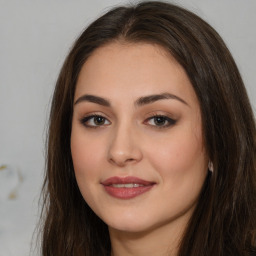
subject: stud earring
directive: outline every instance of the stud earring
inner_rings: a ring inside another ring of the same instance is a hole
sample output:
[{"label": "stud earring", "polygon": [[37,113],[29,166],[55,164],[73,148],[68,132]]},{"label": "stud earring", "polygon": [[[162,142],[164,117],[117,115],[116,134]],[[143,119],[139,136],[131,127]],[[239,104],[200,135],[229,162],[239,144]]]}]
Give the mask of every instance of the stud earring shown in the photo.
[{"label": "stud earring", "polygon": [[210,161],[209,160],[208,167],[209,171],[212,172],[213,172],[213,163]]}]

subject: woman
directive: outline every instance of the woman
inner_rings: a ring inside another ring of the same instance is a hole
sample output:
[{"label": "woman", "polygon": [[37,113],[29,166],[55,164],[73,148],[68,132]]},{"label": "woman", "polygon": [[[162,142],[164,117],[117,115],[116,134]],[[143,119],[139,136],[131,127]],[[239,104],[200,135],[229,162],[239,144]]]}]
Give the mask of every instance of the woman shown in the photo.
[{"label": "woman", "polygon": [[144,2],[132,7],[117,7],[93,22],[76,41],[61,70],[53,96],[49,130],[47,168],[44,186],[44,214],[42,255],[69,255],[178,255],[189,256],[253,255],[255,243],[255,220],[256,212],[255,121],[241,77],[232,57],[219,35],[204,21],[192,13],[174,5],[158,2]]}]

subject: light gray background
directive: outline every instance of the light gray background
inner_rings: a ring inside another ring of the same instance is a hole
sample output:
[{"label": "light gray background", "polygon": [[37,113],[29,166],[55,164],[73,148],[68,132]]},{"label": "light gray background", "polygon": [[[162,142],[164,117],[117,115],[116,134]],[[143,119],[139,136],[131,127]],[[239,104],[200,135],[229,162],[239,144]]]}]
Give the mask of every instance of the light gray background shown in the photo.
[{"label": "light gray background", "polygon": [[[28,256],[31,238],[38,215],[38,199],[42,181],[44,165],[44,148],[47,119],[50,106],[50,100],[58,73],[64,59],[73,42],[87,24],[114,5],[128,2],[120,0],[79,0],[75,1],[59,0],[52,1],[34,0],[0,0],[0,164],[7,164],[9,168],[19,173],[22,178],[16,188],[17,196],[14,200],[0,198],[0,256]],[[226,42],[236,61],[243,77],[254,111],[256,110],[256,69],[255,65],[256,53],[256,0],[176,0],[175,2],[193,11],[210,23],[220,34]]]}]

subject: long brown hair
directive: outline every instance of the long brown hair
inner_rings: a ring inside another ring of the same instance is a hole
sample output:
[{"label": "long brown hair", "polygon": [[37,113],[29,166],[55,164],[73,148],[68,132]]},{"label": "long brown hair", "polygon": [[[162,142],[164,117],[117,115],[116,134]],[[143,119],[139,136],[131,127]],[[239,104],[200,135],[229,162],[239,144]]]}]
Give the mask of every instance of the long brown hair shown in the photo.
[{"label": "long brown hair", "polygon": [[111,246],[107,226],[94,213],[88,206],[79,192],[74,173],[70,149],[70,140],[74,93],[77,79],[82,66],[95,49],[115,40],[123,40],[131,43],[146,42],[162,46],[182,65],[188,76],[195,91],[200,104],[203,123],[203,131],[206,147],[209,157],[213,164],[214,171],[208,175],[200,196],[197,207],[188,225],[180,245],[179,256],[200,256],[249,255],[253,250],[253,237],[256,227],[255,221],[256,215],[256,129],[253,114],[244,85],[236,65],[229,51],[216,31],[198,16],[180,7],[170,4],[157,1],[153,2],[143,2],[134,6],[114,8],[91,24],[79,37],[68,55],[59,75],[52,101],[48,134],[46,172],[43,191],[44,205],[42,215],[42,256],[97,256],[110,255]]}]

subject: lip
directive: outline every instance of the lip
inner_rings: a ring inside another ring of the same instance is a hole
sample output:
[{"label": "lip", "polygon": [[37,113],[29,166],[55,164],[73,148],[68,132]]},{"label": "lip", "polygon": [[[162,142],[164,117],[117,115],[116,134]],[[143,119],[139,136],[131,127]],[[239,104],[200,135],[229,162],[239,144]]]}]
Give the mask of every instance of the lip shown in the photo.
[{"label": "lip", "polygon": [[[111,177],[100,183],[104,186],[105,191],[110,195],[116,198],[121,199],[130,199],[138,196],[150,190],[157,183],[149,181],[147,181],[136,177],[130,176],[124,177],[120,177],[114,176],[116,177]],[[116,184],[124,185],[125,184],[136,184],[135,187],[115,187],[119,185]]]}]

